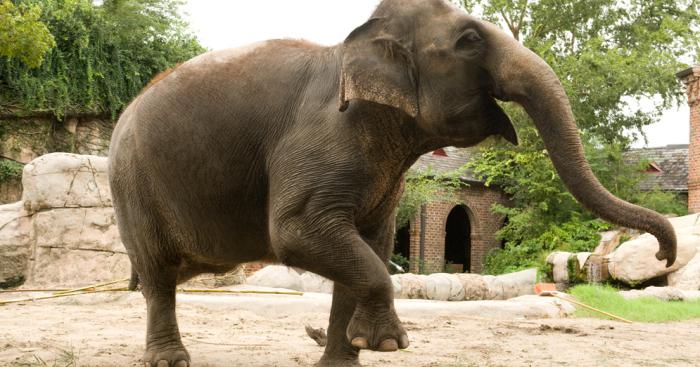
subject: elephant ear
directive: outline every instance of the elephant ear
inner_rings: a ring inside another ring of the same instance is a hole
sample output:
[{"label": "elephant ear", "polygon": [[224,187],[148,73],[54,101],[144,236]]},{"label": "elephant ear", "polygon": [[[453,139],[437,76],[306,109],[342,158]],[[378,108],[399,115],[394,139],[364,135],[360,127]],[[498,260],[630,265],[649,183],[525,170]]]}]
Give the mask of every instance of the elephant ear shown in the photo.
[{"label": "elephant ear", "polygon": [[345,111],[348,107],[349,101],[355,99],[369,101],[393,107],[402,110],[411,116],[416,117],[419,111],[417,93],[416,69],[412,55],[405,43],[391,35],[385,28],[385,22],[383,18],[373,18],[353,31],[344,41],[340,85],[340,111]]}]

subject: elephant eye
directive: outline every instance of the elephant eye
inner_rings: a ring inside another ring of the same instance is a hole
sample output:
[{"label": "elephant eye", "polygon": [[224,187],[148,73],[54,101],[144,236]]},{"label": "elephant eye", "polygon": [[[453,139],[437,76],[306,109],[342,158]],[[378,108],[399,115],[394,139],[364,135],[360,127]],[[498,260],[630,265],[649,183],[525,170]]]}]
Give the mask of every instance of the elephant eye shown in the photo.
[{"label": "elephant eye", "polygon": [[477,31],[473,29],[468,29],[462,33],[456,43],[456,49],[466,49],[471,48],[482,41],[481,37]]}]

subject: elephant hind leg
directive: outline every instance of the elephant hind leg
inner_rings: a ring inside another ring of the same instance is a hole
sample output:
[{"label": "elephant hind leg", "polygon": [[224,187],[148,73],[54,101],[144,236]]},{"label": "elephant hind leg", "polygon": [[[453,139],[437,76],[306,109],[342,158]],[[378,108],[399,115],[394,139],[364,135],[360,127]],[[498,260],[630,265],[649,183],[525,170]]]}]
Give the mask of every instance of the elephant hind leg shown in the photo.
[{"label": "elephant hind leg", "polygon": [[175,312],[177,273],[177,266],[164,266],[158,270],[159,276],[155,278],[151,277],[145,277],[141,279],[142,285],[142,292],[147,302],[147,326],[146,349],[143,360],[146,367],[185,367],[189,366],[190,357],[181,340]]},{"label": "elephant hind leg", "polygon": [[[144,365],[150,367],[188,367],[190,359],[188,353],[182,344],[175,314],[175,294],[181,260],[175,250],[171,239],[163,235],[162,228],[153,220],[154,216],[139,205],[133,205],[123,210],[117,210],[123,241],[128,250],[132,268],[130,290],[138,284],[147,304],[147,324],[146,349],[143,359]],[[137,220],[145,217],[152,220]]]}]

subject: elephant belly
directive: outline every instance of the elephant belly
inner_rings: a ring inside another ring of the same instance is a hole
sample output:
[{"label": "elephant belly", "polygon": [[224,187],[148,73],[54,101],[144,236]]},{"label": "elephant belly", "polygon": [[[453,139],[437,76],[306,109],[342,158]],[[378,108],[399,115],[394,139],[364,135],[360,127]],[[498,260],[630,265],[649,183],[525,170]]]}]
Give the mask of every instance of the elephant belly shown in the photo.
[{"label": "elephant belly", "polygon": [[170,191],[167,201],[168,210],[178,214],[169,217],[168,227],[178,235],[182,248],[182,255],[192,259],[197,263],[215,265],[233,265],[245,262],[260,260],[269,256],[270,250],[266,204],[263,186],[258,186],[254,190],[235,186],[224,192],[219,192],[216,188],[201,182],[206,189],[190,195],[182,195],[188,188],[176,188]]}]

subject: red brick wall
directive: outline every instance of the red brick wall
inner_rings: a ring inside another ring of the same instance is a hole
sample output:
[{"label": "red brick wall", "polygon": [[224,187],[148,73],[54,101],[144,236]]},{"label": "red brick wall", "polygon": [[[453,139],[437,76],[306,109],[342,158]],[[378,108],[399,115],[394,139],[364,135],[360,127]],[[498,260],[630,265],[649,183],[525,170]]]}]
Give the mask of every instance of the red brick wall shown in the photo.
[{"label": "red brick wall", "polygon": [[682,79],[687,88],[688,99],[688,103],[690,107],[690,130],[688,158],[689,162],[688,183],[688,208],[691,213],[696,213],[700,212],[700,66],[696,66],[688,70],[689,74],[685,75]]},{"label": "red brick wall", "polygon": [[[469,216],[471,229],[471,273],[478,273],[482,271],[484,257],[489,250],[500,246],[500,241],[495,238],[495,232],[502,227],[503,219],[491,212],[491,206],[495,203],[507,203],[507,198],[501,191],[478,184],[472,184],[459,192],[459,199],[467,210]],[[444,258],[445,240],[445,227],[448,215],[456,204],[441,202],[431,202],[426,205],[426,216],[424,254],[423,265],[425,273],[441,272],[445,262]],[[419,272],[420,240],[420,211],[411,222],[410,247],[411,272]]]}]

